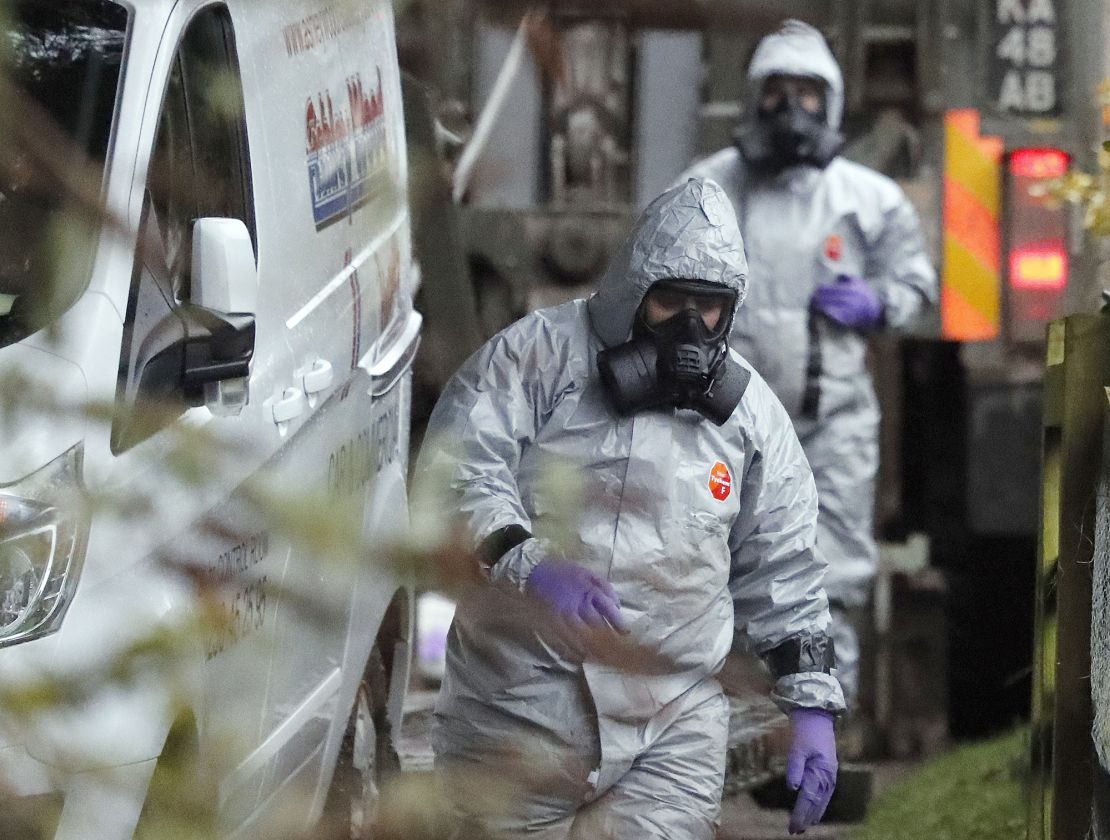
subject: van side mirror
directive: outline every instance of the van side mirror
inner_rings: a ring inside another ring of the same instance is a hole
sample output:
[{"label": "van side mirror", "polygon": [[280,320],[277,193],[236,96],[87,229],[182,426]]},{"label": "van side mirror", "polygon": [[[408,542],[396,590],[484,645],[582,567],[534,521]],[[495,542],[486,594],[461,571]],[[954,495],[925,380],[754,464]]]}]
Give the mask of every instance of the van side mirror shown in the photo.
[{"label": "van side mirror", "polygon": [[[258,278],[253,246],[247,226],[240,219],[208,217],[197,220],[193,227],[191,303],[211,314],[222,313],[229,327],[234,319],[250,316],[251,353],[253,353],[253,327],[258,301]],[[203,387],[204,402],[214,414],[226,416],[238,414],[249,400],[249,369],[239,376],[217,376],[205,380]],[[218,339],[219,347],[208,348],[222,352],[231,349],[238,339],[230,338],[225,327],[213,333],[224,337]],[[212,376],[220,365],[201,367]],[[198,344],[196,353],[202,355],[208,350],[202,351]]]},{"label": "van side mirror", "polygon": [[248,379],[255,346],[255,318],[253,314],[239,313],[221,313],[195,305],[187,304],[178,309],[186,326],[182,378],[187,397],[198,388],[239,378]]},{"label": "van side mirror", "polygon": [[200,405],[205,400],[207,388],[214,384],[248,379],[255,343],[255,320],[253,315],[240,313],[230,314],[219,313],[187,302],[179,306],[157,324],[143,342],[138,359],[138,392],[145,401],[178,402],[183,397],[187,405]]},{"label": "van side mirror", "polygon": [[193,227],[192,248],[192,276],[190,296],[191,303],[219,312],[256,314],[258,295],[258,279],[252,242],[246,225],[240,219],[207,217],[196,220]]}]

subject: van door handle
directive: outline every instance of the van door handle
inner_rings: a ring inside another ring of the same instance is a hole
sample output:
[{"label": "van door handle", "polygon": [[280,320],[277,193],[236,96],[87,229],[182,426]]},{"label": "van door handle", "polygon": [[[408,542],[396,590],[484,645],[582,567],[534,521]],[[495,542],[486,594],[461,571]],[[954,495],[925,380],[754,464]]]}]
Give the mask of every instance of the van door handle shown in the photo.
[{"label": "van door handle", "polygon": [[332,364],[324,359],[316,359],[308,369],[304,371],[301,377],[304,390],[310,397],[326,389],[332,384],[334,377]]},{"label": "van door handle", "polygon": [[271,409],[273,421],[278,424],[286,423],[298,416],[304,411],[306,403],[305,397],[300,388],[285,388],[280,397],[272,400]]},{"label": "van door handle", "polygon": [[401,335],[381,357],[376,359],[378,348],[374,348],[359,362],[359,366],[369,373],[372,381],[370,391],[372,397],[379,397],[387,393],[394,387],[411,365],[420,344],[422,317],[418,312],[411,311]]}]

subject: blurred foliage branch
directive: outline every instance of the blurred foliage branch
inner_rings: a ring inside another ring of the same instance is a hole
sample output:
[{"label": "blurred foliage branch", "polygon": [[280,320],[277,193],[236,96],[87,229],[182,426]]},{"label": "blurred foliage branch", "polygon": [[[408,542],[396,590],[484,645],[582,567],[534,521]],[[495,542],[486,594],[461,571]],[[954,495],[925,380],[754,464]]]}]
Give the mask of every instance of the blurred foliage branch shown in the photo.
[{"label": "blurred foliage branch", "polygon": [[[1081,208],[1084,228],[1098,238],[1110,237],[1110,139],[1103,141],[1097,151],[1095,172],[1089,172],[1078,169],[1071,169],[1061,177],[1032,187],[1030,191],[1033,195],[1043,197],[1052,203],[1073,205]],[[1099,86],[1097,96],[1102,109],[1104,125],[1110,125],[1110,79],[1106,79]]]}]

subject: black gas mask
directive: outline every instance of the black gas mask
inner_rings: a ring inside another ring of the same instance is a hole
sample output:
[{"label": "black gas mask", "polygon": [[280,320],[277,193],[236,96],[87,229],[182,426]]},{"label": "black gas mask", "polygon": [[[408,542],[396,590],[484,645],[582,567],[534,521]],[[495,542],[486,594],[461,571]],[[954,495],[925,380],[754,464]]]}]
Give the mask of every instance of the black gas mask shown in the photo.
[{"label": "black gas mask", "polygon": [[816,111],[805,108],[801,101],[802,96],[796,87],[787,83],[782,86],[776,103],[768,107],[761,104],[754,118],[742,124],[734,136],[735,142],[747,162],[758,171],[777,173],[790,166],[806,163],[823,169],[839,153],[844,143],[844,137],[828,123],[825,103]]},{"label": "black gas mask", "polygon": [[[701,281],[672,280],[656,282],[637,311],[630,341],[599,352],[597,362],[602,384],[618,412],[626,416],[647,409],[670,406],[697,411],[717,425],[722,425],[732,415],[748,384],[751,375],[729,356],[727,340],[735,310],[736,292]],[[664,311],[676,310],[674,314],[652,324],[648,318],[648,298],[654,295],[665,305]],[[704,312],[720,311],[719,318],[713,327],[707,326]]]}]

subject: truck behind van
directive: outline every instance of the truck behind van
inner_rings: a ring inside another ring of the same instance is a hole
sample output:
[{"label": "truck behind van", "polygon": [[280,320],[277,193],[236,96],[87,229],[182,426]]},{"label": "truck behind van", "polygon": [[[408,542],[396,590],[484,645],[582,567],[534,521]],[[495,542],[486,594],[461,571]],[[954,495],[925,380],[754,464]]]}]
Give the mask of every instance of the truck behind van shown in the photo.
[{"label": "truck behind van", "polygon": [[211,788],[221,836],[270,836],[309,830],[328,805],[347,837],[369,831],[381,775],[395,758],[392,747],[408,677],[412,590],[404,572],[353,546],[384,547],[407,520],[406,485],[411,365],[421,334],[408,212],[406,151],[391,4],[380,0],[11,0],[5,19],[4,148],[0,156],[0,786],[11,803],[56,803],[46,837],[111,840],[151,830],[160,810],[149,795],[190,754]]}]

